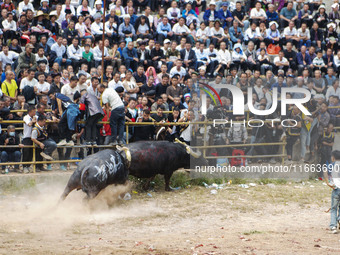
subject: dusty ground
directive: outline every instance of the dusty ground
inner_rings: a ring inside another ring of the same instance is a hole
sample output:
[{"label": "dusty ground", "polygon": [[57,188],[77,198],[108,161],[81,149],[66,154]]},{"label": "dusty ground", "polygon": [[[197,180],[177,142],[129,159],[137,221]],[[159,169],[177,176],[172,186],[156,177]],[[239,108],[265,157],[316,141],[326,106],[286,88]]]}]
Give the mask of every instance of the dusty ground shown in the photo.
[{"label": "dusty ground", "polygon": [[[62,184],[53,187],[41,185],[20,195],[7,195],[0,197],[0,254],[322,254],[340,254],[340,235],[329,234],[328,228],[330,214],[325,212],[329,207],[331,190],[320,182],[306,182],[305,185],[298,183],[259,185],[246,189],[233,184],[212,194],[210,189],[195,186],[170,193],[161,191],[151,192],[152,198],[145,193],[132,193],[132,199],[128,201],[118,201],[109,209],[104,201],[108,196],[112,197],[112,189],[107,190],[90,206],[81,202],[84,195],[81,191],[71,193],[65,202],[57,206],[57,202],[63,188]],[[124,189],[120,187],[116,193],[120,193]],[[92,211],[90,207],[98,209]]]}]

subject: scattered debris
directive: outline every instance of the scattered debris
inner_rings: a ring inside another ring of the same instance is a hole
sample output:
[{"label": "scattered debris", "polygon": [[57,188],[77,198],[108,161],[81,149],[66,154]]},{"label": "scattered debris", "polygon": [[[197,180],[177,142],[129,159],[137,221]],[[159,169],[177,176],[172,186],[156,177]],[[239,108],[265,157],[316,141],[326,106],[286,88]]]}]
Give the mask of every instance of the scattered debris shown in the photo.
[{"label": "scattered debris", "polygon": [[152,194],[148,193],[147,192],[147,196],[152,197]]},{"label": "scattered debris", "polygon": [[216,189],[212,189],[214,190],[210,190],[212,191],[210,192],[212,195],[216,195],[217,194],[217,190]]},{"label": "scattered debris", "polygon": [[275,184],[271,183],[268,183],[267,186],[271,188],[275,188],[276,187]]},{"label": "scattered debris", "polygon": [[223,189],[223,188],[226,184],[227,183],[222,184],[218,184],[214,183],[211,185],[206,184],[208,183],[203,182],[204,186],[207,188],[222,189]]},{"label": "scattered debris", "polygon": [[247,189],[249,188],[249,185],[245,184],[239,184],[239,187]]}]

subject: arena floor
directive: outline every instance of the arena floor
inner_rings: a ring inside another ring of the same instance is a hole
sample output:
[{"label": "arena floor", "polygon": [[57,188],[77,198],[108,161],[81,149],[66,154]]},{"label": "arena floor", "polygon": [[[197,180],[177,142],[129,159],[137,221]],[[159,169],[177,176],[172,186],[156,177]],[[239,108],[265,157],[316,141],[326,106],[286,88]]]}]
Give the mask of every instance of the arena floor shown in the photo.
[{"label": "arena floor", "polygon": [[[326,212],[330,205],[330,196],[331,190],[320,181],[313,182],[258,185],[254,187],[244,188],[236,184],[217,190],[217,194],[211,194],[211,189],[196,186],[171,192],[160,191],[147,193],[132,192],[132,199],[127,201],[116,200],[116,196],[127,189],[124,187],[108,188],[95,200],[88,204],[81,202],[84,195],[81,191],[71,193],[64,203],[57,205],[58,199],[64,187],[61,183],[55,186],[40,184],[22,194],[6,193],[0,197],[0,254],[144,254],[340,254],[340,235],[329,234],[328,227],[330,215]],[[107,203],[114,206],[108,207]]]}]

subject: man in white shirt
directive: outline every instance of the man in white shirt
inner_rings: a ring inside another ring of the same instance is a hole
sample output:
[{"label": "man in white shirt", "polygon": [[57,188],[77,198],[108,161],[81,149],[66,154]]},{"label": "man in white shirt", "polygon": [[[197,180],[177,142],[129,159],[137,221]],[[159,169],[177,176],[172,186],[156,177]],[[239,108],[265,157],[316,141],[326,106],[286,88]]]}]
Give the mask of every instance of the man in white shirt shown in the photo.
[{"label": "man in white shirt", "polygon": [[85,74],[82,73],[78,75],[78,78],[79,80],[77,85],[80,92],[83,90],[87,90],[89,86],[90,82],[91,81],[87,81],[87,78]]},{"label": "man in white shirt", "polygon": [[35,11],[33,6],[31,2],[30,4],[30,0],[25,0],[21,2],[18,5],[18,12],[20,16],[23,12],[27,12],[25,11],[29,9],[32,10],[33,12]]},{"label": "man in white shirt", "polygon": [[306,44],[306,47],[309,48],[310,48],[311,44],[310,36],[310,32],[305,23],[304,22],[299,30],[298,28],[297,35],[297,39],[299,42],[299,49],[301,48],[303,44]]},{"label": "man in white shirt", "polygon": [[82,63],[86,64],[88,63],[86,59],[83,59],[82,55],[83,51],[83,48],[78,45],[79,43],[78,39],[73,37],[72,44],[67,47],[67,54],[69,59],[71,59],[73,68],[76,73],[80,67]]},{"label": "man in white shirt", "polygon": [[285,74],[286,73],[289,67],[289,62],[284,56],[284,54],[282,50],[281,50],[278,55],[278,56],[274,58],[274,69],[275,67],[274,73],[277,75],[278,70],[284,70]]},{"label": "man in white shirt", "polygon": [[38,73],[38,83],[35,84],[36,91],[36,95],[40,96],[45,95],[47,95],[49,90],[50,90],[50,84],[46,82],[45,81],[45,74],[41,72],[42,73]]},{"label": "man in white shirt", "polygon": [[197,68],[198,68],[203,65],[209,66],[207,65],[210,63],[207,51],[205,48],[205,44],[202,42],[201,41],[199,48],[196,52],[197,64]]},{"label": "man in white shirt", "polygon": [[[24,123],[24,127],[22,139],[22,144],[25,145],[29,146],[33,145],[33,143],[31,139],[32,130],[34,125],[35,125],[37,119],[35,115],[36,111],[35,106],[30,106],[28,110],[28,114],[23,118]],[[31,148],[23,148],[23,156],[22,161],[25,162],[30,162],[32,161],[33,153],[33,149]],[[24,173],[29,173],[29,169],[27,168],[31,165],[23,165],[24,170],[23,168]]]},{"label": "man in white shirt", "polygon": [[285,28],[283,32],[284,41],[283,42],[284,46],[287,42],[293,42],[291,43],[297,47],[298,45],[298,33],[296,27],[295,29],[295,25],[294,21],[290,21],[288,27]]},{"label": "man in white shirt", "polygon": [[101,39],[103,32],[103,23],[101,21],[101,15],[98,13],[94,15],[94,20],[96,21],[92,23],[91,26],[91,31],[92,33],[95,37],[95,41],[97,41]]},{"label": "man in white shirt", "polygon": [[116,72],[113,78],[108,84],[108,88],[110,88],[115,89],[119,87],[123,87],[124,88],[123,84],[120,80],[120,74],[117,72]]},{"label": "man in white shirt", "polygon": [[265,12],[262,8],[262,6],[261,2],[257,2],[254,9],[253,7],[250,13],[250,19],[257,24],[259,24],[260,21],[265,21],[267,18],[267,16]]},{"label": "man in white shirt", "polygon": [[116,143],[117,139],[117,134],[118,136],[118,144],[122,144],[123,142],[124,129],[125,121],[125,110],[124,105],[120,97],[117,92],[113,89],[111,88],[107,88],[103,85],[99,85],[98,87],[98,91],[102,94],[102,102],[105,107],[106,112],[110,111],[111,109],[110,124],[111,128],[111,132],[113,143]]},{"label": "man in white shirt", "polygon": [[72,63],[73,62],[69,59],[67,57],[66,47],[62,44],[63,39],[61,36],[57,36],[57,41],[51,47],[51,56],[52,54],[55,58],[53,62],[57,62],[59,65],[60,66],[64,65],[65,66],[71,65]]},{"label": "man in white shirt", "polygon": [[[36,86],[38,82],[34,77],[35,75],[35,71],[31,69],[28,72],[28,73],[27,77],[26,77],[21,80],[20,87],[20,93],[22,94],[23,89],[27,86],[33,87],[34,88],[34,92],[38,91],[37,90]],[[35,105],[36,103],[36,99],[34,98],[26,102],[30,105]]]},{"label": "man in white shirt", "polygon": [[14,64],[14,60],[18,58],[19,54],[13,51],[9,51],[9,49],[8,45],[3,45],[2,50],[0,53],[0,60],[2,64],[2,69],[5,70],[6,63],[7,64],[13,65]]},{"label": "man in white shirt", "polygon": [[71,101],[74,102],[74,95],[77,91],[80,92],[78,86],[77,87],[78,79],[76,76],[74,76],[70,79],[70,83],[63,86],[61,90],[61,94],[62,94],[70,98]]},{"label": "man in white shirt", "polygon": [[187,39],[187,43],[188,42],[192,43],[191,37],[187,36],[190,32],[189,28],[185,25],[185,19],[182,17],[180,17],[178,23],[177,23],[173,26],[172,30],[176,36],[176,39],[179,44],[182,37],[183,37]]},{"label": "man in white shirt", "polygon": [[13,15],[10,11],[7,15],[7,19],[3,20],[2,23],[3,28],[2,29],[4,37],[4,42],[7,42],[7,40],[12,39],[16,36],[16,34],[17,28],[16,23],[13,19]]},{"label": "man in white shirt", "polygon": [[106,66],[110,64],[111,64],[112,57],[108,54],[108,49],[103,45],[103,41],[101,39],[98,44],[93,50],[94,58],[96,67],[101,64],[102,58],[102,50],[104,46],[104,69],[106,69]]},{"label": "man in white shirt", "polygon": [[222,76],[224,76],[224,72],[227,67],[229,70],[231,63],[231,56],[230,52],[226,49],[226,44],[225,42],[221,42],[220,46],[220,50],[218,52],[218,59],[219,65],[218,65],[214,74],[215,77],[218,73],[222,74]]},{"label": "man in white shirt", "polygon": [[179,75],[180,77],[180,82],[182,82],[187,72],[183,66],[182,67],[182,62],[180,59],[176,61],[176,66],[173,67],[170,71],[170,78],[171,78],[176,75]]},{"label": "man in white shirt", "polygon": [[340,91],[339,84],[339,80],[335,80],[332,85],[333,86],[331,86],[327,89],[326,96],[326,100],[328,101],[330,96],[336,96],[340,98]]}]

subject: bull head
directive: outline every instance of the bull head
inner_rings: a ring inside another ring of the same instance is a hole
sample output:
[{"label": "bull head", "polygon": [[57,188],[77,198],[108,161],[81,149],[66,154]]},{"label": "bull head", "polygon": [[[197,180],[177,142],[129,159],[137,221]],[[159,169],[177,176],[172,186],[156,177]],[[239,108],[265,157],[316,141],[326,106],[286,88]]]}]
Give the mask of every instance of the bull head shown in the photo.
[{"label": "bull head", "polygon": [[194,152],[192,148],[185,143],[176,138],[175,141],[177,143],[179,143],[185,146],[186,148],[186,152],[195,158],[199,158],[201,157],[201,153],[199,152]]},{"label": "bull head", "polygon": [[126,147],[122,147],[117,145],[116,148],[119,152],[125,151],[123,152],[125,152],[126,160],[127,168],[129,168],[131,163],[131,154],[130,150]]}]

